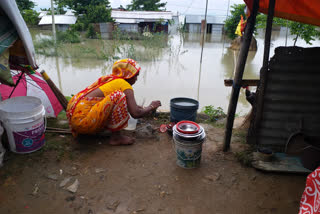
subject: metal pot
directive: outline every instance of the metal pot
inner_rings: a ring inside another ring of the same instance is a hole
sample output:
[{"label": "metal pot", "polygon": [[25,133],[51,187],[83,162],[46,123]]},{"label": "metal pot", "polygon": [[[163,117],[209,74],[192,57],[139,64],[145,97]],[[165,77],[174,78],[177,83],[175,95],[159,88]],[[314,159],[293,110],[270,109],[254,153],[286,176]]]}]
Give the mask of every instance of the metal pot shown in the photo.
[{"label": "metal pot", "polygon": [[193,134],[188,134],[182,133],[178,131],[176,125],[173,128],[173,138],[178,141],[182,141],[187,143],[188,142],[199,142],[199,143],[204,141],[206,136],[205,132],[202,126],[201,125],[199,131]]}]

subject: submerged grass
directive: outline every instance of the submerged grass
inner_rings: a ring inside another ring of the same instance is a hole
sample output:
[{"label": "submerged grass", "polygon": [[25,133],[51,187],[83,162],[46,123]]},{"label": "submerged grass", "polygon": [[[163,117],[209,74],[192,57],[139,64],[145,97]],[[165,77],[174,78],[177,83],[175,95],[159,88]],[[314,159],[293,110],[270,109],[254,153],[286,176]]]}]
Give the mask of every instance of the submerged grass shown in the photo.
[{"label": "submerged grass", "polygon": [[149,61],[155,60],[163,54],[167,48],[169,51],[168,44],[169,36],[163,33],[147,34],[129,34],[123,33],[118,30],[116,30],[113,35],[113,40],[104,40],[100,38],[96,39],[88,39],[73,31],[67,31],[66,33],[60,32],[57,38],[56,46],[51,38],[45,38],[34,40],[35,51],[39,54],[47,56],[58,56],[68,58],[92,58],[102,60],[113,60],[125,57],[133,58],[140,61],[148,60]]}]

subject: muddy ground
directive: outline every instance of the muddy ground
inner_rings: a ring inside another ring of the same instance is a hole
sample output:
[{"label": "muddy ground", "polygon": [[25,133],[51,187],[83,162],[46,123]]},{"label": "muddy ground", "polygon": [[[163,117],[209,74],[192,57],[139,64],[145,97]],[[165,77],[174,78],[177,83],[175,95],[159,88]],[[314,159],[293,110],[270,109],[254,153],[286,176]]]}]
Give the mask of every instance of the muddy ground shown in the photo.
[{"label": "muddy ground", "polygon": [[[150,214],[156,213],[171,214],[231,214],[236,213],[243,214],[272,213],[287,214],[298,213],[300,200],[305,184],[306,175],[280,174],[260,172],[239,162],[237,158],[247,147],[244,143],[244,134],[236,130],[232,140],[231,151],[226,153],[221,151],[224,131],[223,126],[214,126],[207,124],[203,124],[207,134],[207,140],[203,148],[200,168],[186,170],[176,165],[176,155],[173,149],[172,138],[169,134],[156,132],[150,136],[126,131],[125,134],[137,137],[135,144],[130,146],[109,146],[108,141],[109,137],[105,135],[95,136],[84,136],[78,141],[74,140],[70,135],[46,133],[46,146],[35,153],[21,155],[10,153],[6,156],[5,164],[0,170],[0,213],[33,213],[55,213],[108,214],[116,213],[121,214],[133,213]],[[141,121],[138,128],[150,123],[155,129],[160,123],[151,118]],[[79,184],[75,193],[71,193],[68,189],[76,180]]]}]

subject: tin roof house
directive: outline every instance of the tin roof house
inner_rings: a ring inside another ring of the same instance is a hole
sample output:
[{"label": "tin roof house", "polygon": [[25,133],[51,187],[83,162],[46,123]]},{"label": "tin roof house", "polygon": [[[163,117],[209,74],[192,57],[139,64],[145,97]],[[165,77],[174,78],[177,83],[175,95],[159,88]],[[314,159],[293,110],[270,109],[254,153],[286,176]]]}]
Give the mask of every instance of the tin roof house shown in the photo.
[{"label": "tin roof house", "polygon": [[168,32],[168,29],[169,21],[172,20],[173,13],[172,12],[164,11],[126,11],[112,10],[111,17],[115,20],[116,26],[117,24],[121,31],[128,32],[138,32],[142,33],[143,31],[147,30],[151,32]]},{"label": "tin roof house", "polygon": [[[207,22],[206,29],[206,33],[222,33],[224,24],[224,22],[226,18],[225,16],[207,16]],[[200,33],[201,31],[201,22],[206,18],[202,15],[186,15],[185,18],[185,25],[187,32],[192,33]]]},{"label": "tin roof house", "polygon": [[[74,13],[67,13],[64,15],[54,15],[54,21],[58,31],[66,31],[69,27],[69,25],[75,24],[77,20],[77,17],[72,14]],[[52,23],[52,15],[44,15],[38,24],[41,28],[42,29],[51,29]],[[68,15],[69,14],[71,15]]]},{"label": "tin roof house", "polygon": [[42,19],[41,18],[46,15],[48,15],[46,14],[50,11],[40,11],[39,14],[38,18]]}]

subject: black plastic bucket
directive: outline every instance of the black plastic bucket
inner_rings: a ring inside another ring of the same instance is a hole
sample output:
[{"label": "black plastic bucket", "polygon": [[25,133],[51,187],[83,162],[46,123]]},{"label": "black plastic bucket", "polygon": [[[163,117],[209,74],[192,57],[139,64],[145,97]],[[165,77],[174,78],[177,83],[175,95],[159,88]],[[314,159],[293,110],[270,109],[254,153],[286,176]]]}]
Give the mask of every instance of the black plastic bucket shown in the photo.
[{"label": "black plastic bucket", "polygon": [[199,102],[196,100],[189,98],[181,97],[177,97],[179,98],[174,98],[170,100],[170,121],[173,122],[178,122],[184,120],[194,121],[195,122],[197,115],[197,111],[199,106]]}]

